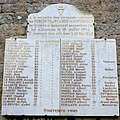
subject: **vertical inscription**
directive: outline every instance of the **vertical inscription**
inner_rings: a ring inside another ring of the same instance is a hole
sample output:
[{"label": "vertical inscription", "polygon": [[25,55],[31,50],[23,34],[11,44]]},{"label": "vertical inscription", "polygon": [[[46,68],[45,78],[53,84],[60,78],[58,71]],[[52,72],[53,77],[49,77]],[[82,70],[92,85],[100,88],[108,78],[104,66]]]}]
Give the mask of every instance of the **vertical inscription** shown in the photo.
[{"label": "vertical inscription", "polygon": [[95,72],[95,52],[94,41],[91,42],[91,47],[92,57],[91,55],[92,61],[92,94],[95,95],[96,93],[96,85]]},{"label": "vertical inscription", "polygon": [[119,109],[118,108],[118,89],[117,76],[117,72],[116,55],[116,47],[115,40],[106,40],[100,39],[102,40],[94,40],[94,44],[95,62],[95,68],[96,86],[96,95],[94,97],[96,101],[94,108],[94,112],[98,114],[100,114],[95,110],[99,105],[99,111],[101,111],[101,114],[109,114],[109,113],[114,115],[118,113]]},{"label": "vertical inscription", "polygon": [[39,75],[38,71],[38,67],[39,63],[38,64],[39,60],[39,40],[36,40],[35,43],[35,64],[34,77],[34,104],[36,107],[38,100],[37,102],[38,96],[38,73]]},{"label": "vertical inscription", "polygon": [[96,94],[96,80],[95,67],[95,45],[94,41],[91,41],[91,55],[92,69],[92,89],[93,101],[92,100],[93,106],[96,102],[95,96]]},{"label": "vertical inscription", "polygon": [[28,60],[31,59],[32,55],[31,54],[31,50],[34,46],[31,45],[24,40],[20,40],[10,39],[6,41],[5,61],[4,69],[4,73],[3,90],[3,101],[2,99],[3,106],[30,106],[30,102],[28,98],[27,99],[28,93],[28,91],[31,90],[31,86],[33,85],[33,78],[27,74],[24,73],[28,70],[29,66],[27,63]]},{"label": "vertical inscription", "polygon": [[[60,71],[60,41],[58,40],[54,40],[42,39],[37,41],[39,42],[37,43],[39,47],[38,64],[39,65],[38,70],[38,98],[37,98],[39,105],[38,103],[39,108],[41,111],[46,110],[51,108],[51,109],[55,108],[58,109],[59,107],[59,83],[60,77],[59,79]],[[47,114],[47,113],[48,112],[44,113]]]},{"label": "vertical inscription", "polygon": [[86,59],[88,54],[87,53],[85,50],[86,44],[86,42],[84,42],[81,40],[71,40],[73,41],[67,40],[69,41],[65,40],[67,41],[62,41],[61,54],[61,106],[89,106],[90,98],[88,95],[87,91],[91,86],[88,80],[88,84],[86,81],[87,78],[86,77],[88,73],[87,72],[88,63]]},{"label": "vertical inscription", "polygon": [[118,91],[116,82],[117,78],[116,68],[117,68],[115,60],[115,56],[116,54],[115,49],[110,49],[112,48],[112,44],[116,44],[114,43],[116,42],[112,41],[109,40],[105,42],[100,40],[99,45],[101,41],[101,43],[102,46],[106,45],[106,49],[105,47],[104,52],[103,56],[104,56],[102,60],[103,68],[101,76],[103,81],[102,82],[103,85],[101,87],[101,92],[100,90],[101,98],[100,105],[105,107],[106,106],[117,106],[118,104]]},{"label": "vertical inscription", "polygon": [[51,71],[51,104],[53,107],[53,103],[54,99],[53,101],[54,93],[54,66],[55,68],[54,64],[55,60],[54,62],[54,43],[50,43],[52,44],[51,48],[52,46],[51,57],[52,62],[51,66],[52,70]]},{"label": "vertical inscription", "polygon": [[38,60],[40,65],[39,66],[40,71],[39,72],[39,84],[38,82],[39,86],[39,94],[40,98],[39,96],[40,108],[42,105],[42,100],[43,96],[44,92],[43,94],[44,90],[42,93],[43,85],[43,81],[44,83],[43,78],[43,70],[44,64],[43,66],[44,61],[43,57],[44,58],[43,56],[44,44],[43,42],[40,42],[40,39],[38,45],[39,43],[39,56],[38,54],[39,58]]}]

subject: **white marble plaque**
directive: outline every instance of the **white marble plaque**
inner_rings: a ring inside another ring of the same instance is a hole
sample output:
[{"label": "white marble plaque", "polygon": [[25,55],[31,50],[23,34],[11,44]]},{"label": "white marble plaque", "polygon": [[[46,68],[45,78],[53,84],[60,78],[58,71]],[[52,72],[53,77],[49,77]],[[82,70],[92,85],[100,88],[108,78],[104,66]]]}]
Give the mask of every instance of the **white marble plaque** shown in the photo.
[{"label": "white marble plaque", "polygon": [[[38,40],[22,39],[15,39],[11,38],[6,40],[5,58],[4,69],[3,87],[2,106],[2,115],[51,115],[51,113],[46,109],[59,109],[59,94],[60,88],[59,90],[60,82],[59,84],[60,78],[60,40],[48,40],[42,39]],[[59,115],[59,112],[53,112],[52,115]]]},{"label": "white marble plaque", "polygon": [[103,40],[105,39],[96,39],[91,41],[87,40],[73,40],[67,39],[69,40],[62,40],[61,45],[61,57],[61,67],[62,65],[61,72],[61,94],[60,99],[61,103],[60,105],[60,109],[64,109],[64,112],[61,113],[61,115],[66,115],[85,116],[118,116],[119,114],[119,105],[118,100],[119,102],[118,93],[118,86],[117,71],[116,48],[116,44],[115,40],[111,39]]},{"label": "white marble plaque", "polygon": [[94,21],[94,17],[92,14],[83,12],[84,11],[79,11],[75,6],[67,4],[54,4],[47,7],[40,12],[38,13],[31,14],[28,16],[28,20],[29,26],[28,24],[27,34],[28,38],[65,38],[94,38],[94,24],[93,26]]},{"label": "white marble plaque", "polygon": [[6,40],[4,66],[3,88],[2,101],[2,115],[37,115],[42,116],[46,115],[61,116],[118,116],[119,114],[118,90],[117,69],[116,44],[115,40],[111,39],[103,40],[105,39],[94,39],[94,15],[80,11],[72,5],[64,4],[55,4],[47,7],[39,13],[30,14],[28,17],[27,39],[19,38],[11,38]]},{"label": "white marble plaque", "polygon": [[116,48],[116,44],[115,40],[111,39],[103,40],[105,39],[94,39],[90,40],[78,39],[31,39],[17,39],[11,38],[6,40],[5,56],[4,71],[3,86],[2,105],[2,115],[40,115],[79,116],[119,116],[118,89],[117,71]]}]

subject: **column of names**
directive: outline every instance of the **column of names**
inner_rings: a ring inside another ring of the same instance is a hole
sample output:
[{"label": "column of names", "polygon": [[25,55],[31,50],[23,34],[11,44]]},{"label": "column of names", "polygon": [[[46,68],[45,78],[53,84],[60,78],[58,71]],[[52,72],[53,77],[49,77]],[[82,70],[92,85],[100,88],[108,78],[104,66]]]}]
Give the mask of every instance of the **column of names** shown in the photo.
[{"label": "column of names", "polygon": [[[78,107],[86,107],[90,106],[91,102],[91,97],[90,99],[91,93],[91,85],[90,81],[91,73],[88,71],[92,68],[90,68],[91,60],[88,60],[88,56],[90,56],[90,54],[85,50],[89,48],[89,46],[88,41],[76,40],[62,40],[61,47],[61,108],[63,108],[70,107],[71,109],[74,108],[73,113],[75,109],[76,112],[79,112]],[[71,111],[66,111],[69,112]]]},{"label": "column of names", "polygon": [[[15,107],[13,106],[22,107],[27,107],[31,105],[31,101],[29,101],[29,91],[33,90],[32,89],[34,79],[33,76],[33,68],[32,70],[31,67],[35,67],[31,64],[31,61],[29,65],[28,62],[31,59],[32,62],[34,62],[34,58],[32,55],[31,53],[34,48],[34,45],[33,45],[26,40],[14,39],[8,39],[6,42],[6,47],[7,47],[5,51],[5,61],[4,70],[5,68],[4,74],[3,91],[3,98],[2,103],[5,108],[8,106]],[[29,73],[27,73],[25,72],[31,69],[31,76]],[[32,60],[32,56],[33,58]]]}]

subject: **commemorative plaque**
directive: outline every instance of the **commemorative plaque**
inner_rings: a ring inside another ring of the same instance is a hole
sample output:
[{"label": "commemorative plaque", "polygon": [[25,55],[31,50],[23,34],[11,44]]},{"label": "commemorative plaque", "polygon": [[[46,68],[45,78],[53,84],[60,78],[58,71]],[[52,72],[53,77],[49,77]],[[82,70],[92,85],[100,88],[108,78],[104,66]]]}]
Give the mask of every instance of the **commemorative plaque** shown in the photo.
[{"label": "commemorative plaque", "polygon": [[89,13],[81,12],[75,7],[73,5],[63,4],[54,4],[56,5],[51,5],[46,8],[42,11],[38,13],[30,14],[28,17],[28,30],[27,37],[30,38],[40,38],[38,37],[47,38],[60,38],[58,39],[65,38],[94,38],[94,17],[93,15]]},{"label": "commemorative plaque", "polygon": [[113,39],[94,39],[94,19],[93,15],[87,13],[81,12],[78,9],[71,5],[65,4],[55,4],[49,6],[42,11],[38,13],[32,14],[28,16],[28,23],[27,38],[12,38],[6,39],[4,66],[3,88],[2,103],[2,115],[33,115],[42,116],[46,115],[61,116],[119,116],[118,87],[117,72],[116,41]]}]

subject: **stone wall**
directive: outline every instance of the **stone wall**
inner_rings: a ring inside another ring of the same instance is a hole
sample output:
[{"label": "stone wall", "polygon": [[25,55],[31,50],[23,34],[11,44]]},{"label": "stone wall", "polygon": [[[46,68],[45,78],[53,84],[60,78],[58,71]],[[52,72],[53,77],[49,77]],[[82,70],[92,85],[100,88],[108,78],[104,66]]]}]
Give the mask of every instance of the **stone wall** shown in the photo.
[{"label": "stone wall", "polygon": [[[27,17],[29,14],[41,11],[42,9],[51,4],[59,3],[59,0],[45,0],[47,1],[41,0],[0,0],[0,97],[2,93],[2,83],[3,71],[4,59],[5,39],[12,36],[26,36],[27,21]],[[117,40],[117,44],[118,64],[118,76],[120,80],[119,74],[120,76],[120,0],[63,0],[63,3],[73,4],[75,6],[80,10],[90,12],[94,15],[95,19],[95,38],[113,38]],[[120,119],[119,117],[71,117],[42,117],[23,117],[25,116],[17,117],[10,117],[8,116],[4,117],[0,116],[0,120],[43,120],[52,119],[56,120],[58,119],[65,120],[69,119],[84,120],[95,120],[99,119],[103,120]],[[1,105],[1,100],[0,102],[0,107]]]}]

